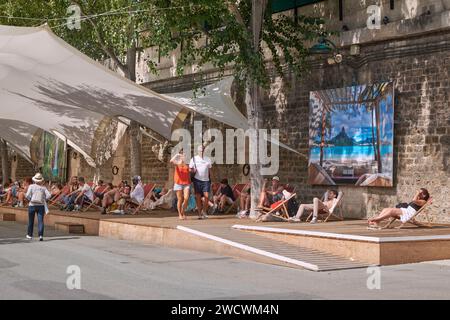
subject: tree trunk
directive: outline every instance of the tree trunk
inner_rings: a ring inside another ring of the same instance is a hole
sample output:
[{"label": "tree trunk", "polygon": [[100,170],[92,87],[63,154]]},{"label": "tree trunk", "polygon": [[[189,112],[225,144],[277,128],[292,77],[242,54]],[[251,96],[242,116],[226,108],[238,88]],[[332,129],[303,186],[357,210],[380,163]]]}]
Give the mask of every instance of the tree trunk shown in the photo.
[{"label": "tree trunk", "polygon": [[8,158],[8,149],[6,140],[0,139],[0,152],[1,156],[2,172],[2,183],[3,185],[8,182],[8,181],[10,177],[10,168]]},{"label": "tree trunk", "polygon": [[[130,171],[131,177],[138,175],[141,176],[142,174],[142,163],[140,135],[140,125],[135,121],[131,121],[129,129],[130,135]],[[127,51],[127,71],[125,75],[127,78],[136,83],[136,57],[137,51],[134,43]]]},{"label": "tree trunk", "polygon": [[[255,130],[255,142],[257,146],[256,150],[259,150],[259,130],[261,127],[262,122],[261,105],[261,93],[259,85],[255,81],[249,80],[246,84],[246,96],[245,101],[247,109],[249,128]],[[252,36],[252,46],[255,53],[259,51],[260,35],[262,28],[264,14],[268,1],[266,0],[252,0],[251,32]],[[250,218],[256,218],[257,214],[255,209],[257,208],[258,202],[262,188],[262,180],[261,171],[262,165],[258,155],[256,164],[250,164],[251,203]]]},{"label": "tree trunk", "polygon": [[[251,136],[255,139],[250,143],[257,146],[255,150],[259,150],[259,129],[261,128],[260,101],[260,89],[256,83],[251,83],[249,82],[246,87],[246,95],[245,102],[247,107],[248,121],[250,129],[255,131],[255,135]],[[257,154],[257,163],[253,164],[250,164],[250,175],[251,197],[251,201],[250,218],[256,218],[257,214],[255,209],[257,208],[260,195],[262,189],[261,162]],[[252,148],[250,148],[248,152],[252,152]]]}]

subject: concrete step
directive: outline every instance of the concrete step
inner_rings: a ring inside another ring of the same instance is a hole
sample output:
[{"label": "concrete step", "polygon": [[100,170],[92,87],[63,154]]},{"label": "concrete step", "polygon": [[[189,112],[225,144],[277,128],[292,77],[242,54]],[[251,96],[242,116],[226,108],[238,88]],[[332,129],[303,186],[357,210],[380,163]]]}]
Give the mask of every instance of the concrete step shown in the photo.
[{"label": "concrete step", "polygon": [[84,226],[83,224],[72,223],[68,222],[56,222],[55,225],[55,229],[61,231],[73,234],[83,234],[85,233]]},{"label": "concrete step", "polygon": [[299,267],[315,271],[327,271],[345,269],[361,268],[369,266],[364,262],[351,260],[345,257],[340,256],[308,248],[290,244],[260,236],[252,233],[234,229],[224,226],[198,226],[187,228],[178,225],[178,229],[189,233],[225,244],[279,261],[283,262],[292,267]]},{"label": "concrete step", "polygon": [[16,221],[16,215],[12,213],[0,213],[0,221]]}]

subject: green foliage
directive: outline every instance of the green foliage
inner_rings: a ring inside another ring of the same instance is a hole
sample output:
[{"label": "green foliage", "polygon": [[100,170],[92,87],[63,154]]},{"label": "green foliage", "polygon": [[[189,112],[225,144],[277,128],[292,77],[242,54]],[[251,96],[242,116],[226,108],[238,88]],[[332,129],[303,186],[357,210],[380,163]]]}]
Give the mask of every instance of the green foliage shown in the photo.
[{"label": "green foliage", "polygon": [[[47,22],[54,32],[72,45],[92,58],[99,60],[114,58],[126,68],[126,54],[129,47],[136,46],[138,50],[157,45],[161,57],[168,56],[175,48],[182,48],[177,64],[177,71],[181,76],[185,66],[195,65],[200,68],[210,64],[222,73],[230,66],[239,81],[253,80],[263,87],[270,85],[270,75],[266,62],[269,53],[275,72],[280,76],[284,75],[283,71],[287,65],[299,76],[306,70],[308,51],[306,44],[325,34],[322,28],[323,20],[310,17],[298,16],[297,18],[271,14],[270,9],[266,10],[259,44],[257,48],[253,48],[250,28],[251,14],[251,0],[234,1],[230,0],[50,0],[0,0],[0,15],[32,18],[37,20],[0,18],[0,24],[34,26]],[[67,8],[74,2],[81,7],[84,16],[81,22],[81,30],[69,30],[64,24],[68,15]],[[149,69],[156,73],[158,62],[148,61]],[[241,20],[230,9],[230,4],[236,4]]]}]

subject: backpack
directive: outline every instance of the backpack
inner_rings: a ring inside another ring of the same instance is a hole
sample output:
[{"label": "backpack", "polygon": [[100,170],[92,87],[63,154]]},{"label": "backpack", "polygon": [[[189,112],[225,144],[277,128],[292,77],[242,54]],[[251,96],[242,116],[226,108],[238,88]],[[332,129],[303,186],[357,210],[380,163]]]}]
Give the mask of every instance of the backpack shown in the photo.
[{"label": "backpack", "polygon": [[45,191],[43,187],[35,187],[32,192],[30,203],[44,205],[45,203],[46,196]]}]

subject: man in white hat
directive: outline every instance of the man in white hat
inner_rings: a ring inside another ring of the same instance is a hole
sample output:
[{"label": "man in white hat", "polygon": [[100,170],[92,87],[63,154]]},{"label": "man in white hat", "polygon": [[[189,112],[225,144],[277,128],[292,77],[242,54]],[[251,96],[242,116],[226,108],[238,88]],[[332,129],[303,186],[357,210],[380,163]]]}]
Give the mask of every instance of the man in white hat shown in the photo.
[{"label": "man in white hat", "polygon": [[270,205],[282,199],[283,197],[283,193],[284,187],[281,183],[280,185],[280,180],[278,176],[274,176],[272,179],[272,183],[270,187],[266,189],[267,179],[265,179],[265,180],[262,192],[261,191],[258,207],[270,207]]},{"label": "man in white hat", "polygon": [[28,230],[26,238],[31,240],[33,236],[33,231],[35,215],[37,214],[38,218],[38,233],[40,241],[43,241],[44,227],[44,216],[46,212],[46,201],[51,198],[50,192],[43,186],[44,180],[43,176],[38,172],[32,179],[35,184],[29,186],[25,197],[29,200],[28,215],[29,213]]}]

